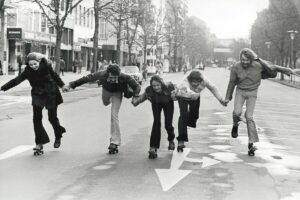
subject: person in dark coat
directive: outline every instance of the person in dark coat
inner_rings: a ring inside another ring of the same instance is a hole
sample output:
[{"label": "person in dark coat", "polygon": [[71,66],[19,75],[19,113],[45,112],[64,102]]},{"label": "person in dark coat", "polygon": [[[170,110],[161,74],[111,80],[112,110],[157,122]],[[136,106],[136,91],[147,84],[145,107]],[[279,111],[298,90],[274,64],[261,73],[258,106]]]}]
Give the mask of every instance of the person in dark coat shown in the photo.
[{"label": "person in dark coat", "polygon": [[130,76],[121,72],[119,66],[116,64],[110,64],[106,70],[100,71],[83,77],[75,81],[69,83],[68,89],[74,89],[79,86],[88,82],[93,82],[97,81],[102,87],[102,101],[105,106],[112,105],[111,110],[111,125],[110,136],[111,134],[109,149],[109,153],[118,153],[118,147],[121,143],[121,136],[119,124],[118,114],[121,106],[123,95],[128,98],[131,97],[126,95],[129,87],[133,90],[131,95],[137,96],[140,91],[140,85]]},{"label": "person in dark coat", "polygon": [[161,111],[163,110],[165,118],[165,128],[167,132],[168,136],[169,145],[168,150],[175,150],[174,138],[175,138],[173,123],[174,106],[175,94],[175,87],[173,83],[169,82],[165,83],[162,78],[157,75],[153,75],[150,80],[150,85],[146,88],[144,93],[138,97],[132,98],[132,105],[136,106],[148,99],[151,102],[154,121],[153,123],[150,140],[150,144],[149,157],[150,159],[157,158],[157,150],[160,146],[161,134]]},{"label": "person in dark coat", "polygon": [[50,141],[46,131],[43,126],[42,121],[42,111],[44,107],[48,110],[48,118],[54,130],[55,136],[54,148],[60,148],[62,134],[66,132],[65,128],[61,126],[58,118],[57,117],[57,109],[59,104],[64,103],[58,87],[63,88],[65,84],[53,70],[50,63],[44,58],[42,54],[36,53],[34,52],[27,55],[27,63],[24,71],[20,75],[13,79],[8,82],[1,87],[1,90],[6,91],[16,86],[22,82],[26,79],[28,80],[32,88],[31,93],[32,98],[33,114],[33,120],[35,136],[36,150],[42,151],[44,145]]}]

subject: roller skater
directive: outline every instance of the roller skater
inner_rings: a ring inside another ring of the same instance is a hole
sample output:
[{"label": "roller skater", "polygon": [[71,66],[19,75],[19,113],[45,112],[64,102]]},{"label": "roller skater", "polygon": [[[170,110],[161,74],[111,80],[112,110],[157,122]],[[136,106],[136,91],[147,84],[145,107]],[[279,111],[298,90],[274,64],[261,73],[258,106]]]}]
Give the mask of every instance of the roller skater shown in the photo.
[{"label": "roller skater", "polygon": [[108,148],[109,150],[109,154],[114,154],[118,153],[118,146],[115,144],[111,143]]},{"label": "roller skater", "polygon": [[175,144],[173,140],[171,141],[169,141],[168,151],[169,150],[174,150],[175,148]]},{"label": "roller skater", "polygon": [[[297,71],[292,69],[279,66],[259,58],[257,54],[252,50],[248,48],[243,48],[240,53],[240,62],[236,63],[231,69],[230,78],[227,89],[225,101],[226,105],[230,101],[232,100],[233,93],[236,87],[234,102],[233,119],[233,124],[231,134],[232,138],[238,138],[238,127],[240,120],[245,121],[247,125],[248,141],[248,156],[254,156],[256,148],[252,144],[260,141],[259,140],[255,122],[253,116],[256,102],[258,94],[258,89],[261,83],[261,79],[274,78],[277,76],[277,71],[287,75],[296,74]],[[241,118],[244,103],[245,105],[246,103],[245,120]]]},{"label": "roller skater", "polygon": [[151,147],[149,151],[149,159],[156,159],[157,157],[157,149],[155,147]]},{"label": "roller skater", "polygon": [[34,154],[34,156],[36,156],[44,154],[43,147],[43,145],[41,144],[37,144],[35,148],[33,148]]},{"label": "roller skater", "polygon": [[178,141],[177,151],[179,152],[183,152],[183,150],[185,147],[184,142],[182,141]]},{"label": "roller skater", "polygon": [[253,146],[253,143],[249,143],[248,146],[248,155],[251,156],[255,156],[255,152],[257,149],[257,147]]},{"label": "roller skater", "polygon": [[[165,83],[161,77],[157,75],[153,75],[150,80],[150,86],[148,86],[143,94],[139,96],[132,99],[132,105],[136,106],[148,99],[151,103],[153,116],[153,123],[150,140],[150,149],[155,148],[155,153],[157,157],[156,151],[160,148],[161,132],[161,112],[163,111],[165,118],[165,128],[167,132],[168,136],[169,145],[168,150],[175,150],[174,138],[175,138],[173,123],[174,104],[175,96],[175,85],[170,82]],[[152,159],[152,153],[151,156]],[[150,154],[149,157],[150,159]]]}]

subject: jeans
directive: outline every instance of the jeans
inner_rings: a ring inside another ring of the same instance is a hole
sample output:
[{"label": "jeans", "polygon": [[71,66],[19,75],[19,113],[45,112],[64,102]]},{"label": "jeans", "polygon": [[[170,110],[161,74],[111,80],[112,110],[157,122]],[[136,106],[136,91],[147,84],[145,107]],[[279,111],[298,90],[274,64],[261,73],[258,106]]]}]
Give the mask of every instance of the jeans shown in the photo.
[{"label": "jeans", "polygon": [[111,121],[110,136],[111,134],[110,143],[112,143],[118,145],[122,144],[121,143],[121,136],[120,132],[119,121],[118,116],[120,108],[122,102],[122,98],[123,96],[122,92],[110,92],[103,88],[102,91],[102,100],[104,105],[107,106],[111,103],[112,104],[111,109]]},{"label": "jeans", "polygon": [[160,147],[161,133],[161,111],[163,110],[165,118],[165,128],[168,134],[168,141],[173,141],[175,137],[174,130],[174,128],[172,124],[173,120],[174,107],[174,103],[175,102],[171,101],[167,103],[152,103],[152,107],[153,115],[154,120],[151,133],[150,142],[150,147],[154,147],[158,149]]},{"label": "jeans", "polygon": [[259,141],[258,135],[253,117],[254,110],[257,98],[257,94],[258,90],[247,91],[237,88],[236,90],[234,102],[233,121],[233,125],[237,126],[243,111],[242,109],[245,102],[246,102],[246,107],[245,116],[246,120],[249,143],[253,143]]},{"label": "jeans", "polygon": [[178,132],[179,134],[177,138],[178,141],[188,141],[187,126],[193,127],[194,128],[196,127],[196,123],[199,117],[200,99],[199,97],[197,100],[192,100],[178,99],[179,106],[180,112],[180,116],[178,120]]},{"label": "jeans", "polygon": [[[42,121],[42,113],[43,107],[33,106],[33,120],[35,136],[35,140],[36,144],[45,144],[49,142],[50,141],[46,131],[43,126]],[[50,109],[48,109],[48,118],[54,130],[55,138],[59,139],[62,137],[62,133],[66,132],[65,128],[60,125],[59,120],[57,117],[57,106],[54,107]]]}]

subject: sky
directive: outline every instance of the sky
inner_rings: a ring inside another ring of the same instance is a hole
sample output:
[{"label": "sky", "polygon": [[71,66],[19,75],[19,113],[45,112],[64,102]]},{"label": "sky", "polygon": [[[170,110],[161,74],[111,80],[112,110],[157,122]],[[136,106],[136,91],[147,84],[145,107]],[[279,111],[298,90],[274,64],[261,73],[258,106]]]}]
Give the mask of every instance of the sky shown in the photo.
[{"label": "sky", "polygon": [[258,12],[268,7],[269,3],[269,0],[187,0],[189,9],[188,16],[196,16],[201,19],[205,21],[207,25],[210,29],[210,32],[215,34],[219,38],[249,38],[251,26],[255,20]]}]

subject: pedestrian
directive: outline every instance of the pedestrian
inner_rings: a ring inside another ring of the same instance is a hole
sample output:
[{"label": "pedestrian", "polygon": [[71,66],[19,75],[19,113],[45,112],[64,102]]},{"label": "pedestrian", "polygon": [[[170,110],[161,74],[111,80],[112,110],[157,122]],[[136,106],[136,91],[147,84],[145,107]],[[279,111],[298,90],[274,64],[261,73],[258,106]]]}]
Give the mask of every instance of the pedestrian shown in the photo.
[{"label": "pedestrian", "polygon": [[20,75],[22,71],[22,65],[23,61],[22,63],[22,57],[20,53],[17,57],[18,69],[18,75]]},{"label": "pedestrian", "polygon": [[77,64],[78,68],[78,73],[81,74],[82,67],[83,63],[81,57],[78,61],[78,66]]},{"label": "pedestrian", "polygon": [[75,58],[75,60],[73,62],[73,73],[76,73],[78,64],[79,62],[77,58]]},{"label": "pedestrian", "polygon": [[48,118],[54,130],[55,137],[54,148],[60,148],[61,142],[62,134],[66,132],[65,128],[61,126],[59,120],[57,116],[57,111],[58,105],[64,102],[60,93],[59,88],[64,88],[64,83],[59,77],[53,70],[50,63],[44,58],[42,54],[33,52],[28,54],[26,66],[24,71],[20,75],[13,79],[8,82],[1,87],[1,90],[6,91],[16,86],[22,82],[26,79],[28,80],[32,88],[31,93],[32,98],[33,114],[33,121],[35,136],[35,140],[36,146],[34,149],[34,155],[38,155],[43,153],[43,145],[50,141],[46,131],[43,126],[42,121],[42,111],[44,107],[48,110]]},{"label": "pedestrian", "polygon": [[2,62],[0,59],[0,75],[3,75]]},{"label": "pedestrian", "polygon": [[140,91],[140,85],[130,76],[121,72],[120,67],[116,64],[110,64],[106,70],[97,72],[92,74],[90,74],[72,82],[70,82],[68,87],[74,89],[79,86],[88,82],[93,82],[98,81],[102,86],[102,99],[104,106],[112,105],[111,108],[111,115],[110,144],[108,148],[110,154],[118,153],[118,147],[121,143],[121,136],[118,116],[122,101],[123,95],[127,98],[133,97],[129,93],[129,86],[133,90],[131,94],[137,96]]},{"label": "pedestrian", "polygon": [[148,67],[146,63],[143,63],[142,72],[143,78],[146,82],[147,81]]},{"label": "pedestrian", "polygon": [[169,144],[168,149],[173,151],[175,148],[174,139],[175,137],[173,123],[174,104],[175,96],[175,87],[173,83],[169,82],[165,83],[163,79],[157,75],[153,75],[150,80],[150,85],[146,88],[144,93],[138,97],[132,98],[132,105],[136,106],[148,99],[151,103],[153,116],[153,123],[150,140],[150,144],[149,157],[150,159],[157,158],[157,150],[160,146],[161,134],[161,111],[163,110],[165,118],[165,128],[167,132]]},{"label": "pedestrian", "polygon": [[234,138],[238,137],[238,124],[241,119],[242,109],[245,102],[246,102],[246,106],[245,117],[247,126],[248,138],[248,156],[254,156],[257,149],[253,144],[259,141],[255,123],[253,117],[254,110],[257,98],[258,89],[261,83],[261,79],[270,78],[276,77],[277,71],[288,75],[295,74],[295,72],[289,68],[285,68],[277,65],[273,65],[259,58],[254,51],[248,48],[244,48],[240,53],[240,62],[236,63],[231,69],[229,84],[228,85],[225,100],[227,104],[232,99],[232,95],[235,88],[236,87],[235,97],[234,101],[233,120],[233,125],[231,135]]},{"label": "pedestrian", "polygon": [[187,127],[196,128],[196,124],[199,117],[200,99],[200,95],[203,90],[207,87],[210,91],[223,106],[226,106],[225,101],[220,95],[217,88],[203,75],[199,69],[197,70],[193,70],[188,73],[185,77],[182,82],[178,87],[178,90],[176,91],[176,95],[179,104],[180,114],[178,121],[178,130],[179,134],[177,138],[178,142],[178,146],[177,150],[182,152],[185,147],[184,142],[188,142],[188,136]]},{"label": "pedestrian", "polygon": [[61,57],[60,62],[60,71],[62,75],[63,76],[64,76],[65,62]]}]

